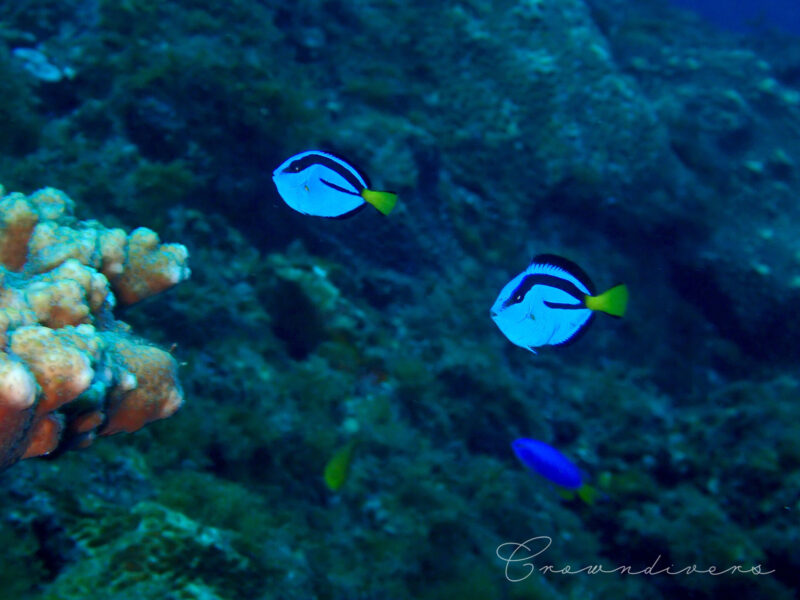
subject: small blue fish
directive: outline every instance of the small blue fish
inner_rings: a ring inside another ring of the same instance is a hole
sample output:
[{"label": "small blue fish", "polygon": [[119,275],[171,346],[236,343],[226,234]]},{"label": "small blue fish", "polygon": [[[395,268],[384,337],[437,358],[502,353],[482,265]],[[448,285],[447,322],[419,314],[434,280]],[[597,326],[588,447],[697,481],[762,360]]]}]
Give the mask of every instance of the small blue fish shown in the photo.
[{"label": "small blue fish", "polygon": [[351,216],[364,207],[367,203],[372,205],[383,214],[389,214],[395,206],[397,195],[391,192],[371,190],[365,177],[352,166],[343,160],[328,153],[317,151],[307,151],[291,157],[282,163],[273,173],[273,180],[282,199],[293,209],[304,214],[330,218]]},{"label": "small blue fish", "polygon": [[[581,473],[577,466],[559,451],[544,442],[528,438],[520,438],[512,442],[512,449],[516,455],[526,467],[552,482],[576,494],[586,503],[590,504],[595,500],[596,492],[591,486],[584,483]],[[565,497],[570,498],[572,494],[565,494]]]},{"label": "small blue fish", "polygon": [[570,261],[558,256],[545,254],[535,257],[528,268],[512,280],[503,288],[491,309],[491,317],[506,337],[513,343],[535,353],[535,348],[546,345],[558,345],[574,340],[591,323],[595,311],[600,311],[616,317],[624,316],[628,299],[627,287],[622,283],[598,295],[594,295],[594,286],[582,269]]}]

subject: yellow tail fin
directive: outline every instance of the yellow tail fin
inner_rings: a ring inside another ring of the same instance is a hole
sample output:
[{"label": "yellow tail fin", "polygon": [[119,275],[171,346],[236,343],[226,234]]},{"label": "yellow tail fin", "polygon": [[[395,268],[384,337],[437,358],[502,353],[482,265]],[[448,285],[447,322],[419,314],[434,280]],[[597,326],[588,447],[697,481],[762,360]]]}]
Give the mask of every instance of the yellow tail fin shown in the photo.
[{"label": "yellow tail fin", "polygon": [[371,189],[364,189],[361,193],[362,198],[368,203],[372,205],[384,215],[388,215],[393,209],[397,201],[397,194],[390,192],[370,190]]},{"label": "yellow tail fin", "polygon": [[612,316],[621,317],[625,314],[628,300],[628,291],[626,285],[621,284],[611,288],[605,292],[596,296],[586,296],[585,301],[586,307],[592,310],[604,312]]},{"label": "yellow tail fin", "polygon": [[571,501],[577,497],[587,505],[593,505],[599,496],[599,492],[594,487],[584,483],[580,488],[574,490],[561,488],[558,489],[558,493],[564,500]]}]

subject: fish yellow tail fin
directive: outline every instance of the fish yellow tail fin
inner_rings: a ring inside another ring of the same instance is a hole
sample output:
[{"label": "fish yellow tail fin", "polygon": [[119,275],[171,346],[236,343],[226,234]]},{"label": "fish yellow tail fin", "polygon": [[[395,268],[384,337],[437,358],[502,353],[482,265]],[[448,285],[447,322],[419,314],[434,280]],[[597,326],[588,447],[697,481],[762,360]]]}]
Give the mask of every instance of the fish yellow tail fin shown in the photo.
[{"label": "fish yellow tail fin", "polygon": [[576,497],[588,505],[593,505],[599,496],[599,492],[592,486],[587,484],[582,484],[578,489],[558,489],[558,494],[564,499],[568,501],[573,501]]},{"label": "fish yellow tail fin", "polygon": [[628,301],[628,291],[626,285],[621,284],[611,288],[605,292],[596,296],[586,296],[585,301],[586,307],[594,311],[600,311],[616,317],[622,317],[625,313]]},{"label": "fish yellow tail fin", "polygon": [[388,215],[393,209],[397,201],[397,194],[390,192],[370,190],[371,189],[364,189],[361,193],[362,198],[368,203],[372,205],[384,215]]}]

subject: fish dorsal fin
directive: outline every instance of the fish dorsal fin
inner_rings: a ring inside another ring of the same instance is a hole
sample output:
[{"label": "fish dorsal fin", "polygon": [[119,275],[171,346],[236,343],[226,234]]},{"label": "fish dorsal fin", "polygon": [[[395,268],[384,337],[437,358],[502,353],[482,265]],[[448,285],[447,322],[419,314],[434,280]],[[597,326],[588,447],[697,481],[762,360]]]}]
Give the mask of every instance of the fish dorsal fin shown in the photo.
[{"label": "fish dorsal fin", "polygon": [[562,269],[571,275],[585,286],[589,291],[589,295],[595,295],[595,287],[592,281],[582,268],[573,262],[563,257],[552,254],[541,254],[534,257],[532,264],[539,264],[550,265]]}]

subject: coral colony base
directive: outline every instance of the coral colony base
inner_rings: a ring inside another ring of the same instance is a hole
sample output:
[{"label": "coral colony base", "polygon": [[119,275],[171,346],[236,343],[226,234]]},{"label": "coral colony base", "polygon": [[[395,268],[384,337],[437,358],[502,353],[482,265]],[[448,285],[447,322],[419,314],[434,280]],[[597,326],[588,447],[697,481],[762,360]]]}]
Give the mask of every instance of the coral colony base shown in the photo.
[{"label": "coral colony base", "polygon": [[93,221],[77,221],[71,214],[74,202],[62,192],[48,187],[27,197],[19,193],[6,194],[0,185],[0,343],[0,468],[5,468],[22,459],[48,454],[58,449],[88,446],[96,436],[135,431],[151,421],[171,416],[181,405],[184,397],[177,376],[175,359],[167,352],[133,336],[128,325],[114,318],[112,311],[117,301],[127,306],[168,288],[189,277],[187,248],[178,244],[161,244],[155,232],[141,227],[128,234],[120,229],[108,229]]}]

